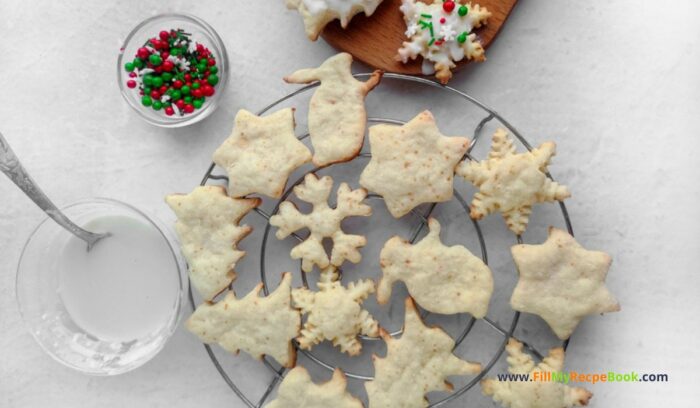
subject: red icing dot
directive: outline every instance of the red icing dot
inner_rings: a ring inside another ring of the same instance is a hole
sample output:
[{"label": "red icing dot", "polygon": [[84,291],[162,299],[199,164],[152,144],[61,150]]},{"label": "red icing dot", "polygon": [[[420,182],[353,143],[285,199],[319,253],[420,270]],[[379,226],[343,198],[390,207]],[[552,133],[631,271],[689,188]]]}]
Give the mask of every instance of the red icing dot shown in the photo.
[{"label": "red icing dot", "polygon": [[440,20],[440,23],[443,24],[447,21],[446,20],[443,16]]},{"label": "red icing dot", "polygon": [[448,0],[443,3],[443,10],[448,13],[450,13],[454,10],[455,6],[455,5],[454,1],[450,0]]}]

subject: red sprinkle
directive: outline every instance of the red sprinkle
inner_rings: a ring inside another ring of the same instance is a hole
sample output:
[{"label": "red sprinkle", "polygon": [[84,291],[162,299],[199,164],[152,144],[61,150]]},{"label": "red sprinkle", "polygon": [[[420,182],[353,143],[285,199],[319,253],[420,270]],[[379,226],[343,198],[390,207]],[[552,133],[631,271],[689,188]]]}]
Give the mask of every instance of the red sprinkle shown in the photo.
[{"label": "red sprinkle", "polygon": [[135,88],[136,86],[136,81],[134,80],[128,80],[126,83],[128,88]]},{"label": "red sprinkle", "polygon": [[443,3],[443,8],[445,12],[450,13],[454,10],[455,6],[455,5],[454,1],[450,0],[448,0]]},{"label": "red sprinkle", "polygon": [[174,113],[174,109],[172,107],[168,106],[169,107],[165,108],[165,114],[168,116],[172,116]]}]

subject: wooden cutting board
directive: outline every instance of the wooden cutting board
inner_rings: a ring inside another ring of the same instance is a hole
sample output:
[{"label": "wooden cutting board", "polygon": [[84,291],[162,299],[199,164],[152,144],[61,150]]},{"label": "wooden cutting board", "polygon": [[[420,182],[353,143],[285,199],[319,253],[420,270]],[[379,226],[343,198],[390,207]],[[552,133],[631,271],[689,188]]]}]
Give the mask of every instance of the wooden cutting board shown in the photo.
[{"label": "wooden cutting board", "polygon": [[[421,75],[421,57],[404,65],[395,59],[398,50],[406,39],[405,35],[406,25],[400,10],[401,0],[384,0],[379,6],[371,17],[367,17],[362,13],[354,16],[347,28],[343,29],[337,20],[327,25],[321,36],[330,44],[341,51],[349,52],[355,59],[363,62],[375,68],[390,72],[417,75]],[[492,13],[487,25],[475,31],[478,35],[484,48],[488,48],[495,38],[518,0],[480,0],[471,2],[487,8]],[[467,63],[466,59],[457,63],[459,68]],[[426,3],[432,3],[432,0],[425,0]]]}]

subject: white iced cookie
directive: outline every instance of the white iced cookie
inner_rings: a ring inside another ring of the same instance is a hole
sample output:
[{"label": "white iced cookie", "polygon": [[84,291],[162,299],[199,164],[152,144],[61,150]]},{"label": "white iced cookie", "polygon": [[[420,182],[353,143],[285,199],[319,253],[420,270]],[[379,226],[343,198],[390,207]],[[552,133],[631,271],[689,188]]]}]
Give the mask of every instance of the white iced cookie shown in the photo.
[{"label": "white iced cookie", "polygon": [[326,60],[320,67],[299,70],[283,79],[289,83],[308,83],[320,80],[320,84],[310,100],[308,123],[311,142],[314,148],[313,163],[317,166],[324,166],[334,163],[351,160],[359,154],[363,143],[366,126],[365,96],[379,83],[382,71],[375,71],[366,82],[357,81],[351,74],[352,55],[345,53],[340,53]]},{"label": "white iced cookie", "polygon": [[478,220],[489,214],[497,211],[501,212],[510,230],[519,235],[525,231],[528,223],[532,205],[538,203],[564,200],[571,195],[568,189],[546,177],[547,167],[555,153],[555,143],[546,142],[529,152],[517,153],[512,141],[505,130],[499,128],[494,134],[488,159],[478,162],[466,160],[457,167],[457,173],[475,185],[480,190],[475,194],[470,207],[470,217]]},{"label": "white iced cookie", "polygon": [[296,353],[291,341],[298,335],[301,324],[300,312],[291,307],[291,273],[285,273],[279,287],[267,297],[260,296],[263,286],[262,282],[243,298],[237,299],[234,293],[229,291],[223,300],[213,304],[205,303],[197,307],[185,324],[186,328],[207,344],[217,343],[224,349],[233,353],[237,353],[241,350],[260,360],[265,355],[273,358],[285,367],[294,367],[296,359]]},{"label": "white iced cookie", "polygon": [[383,274],[377,289],[377,299],[380,304],[385,304],[390,300],[393,283],[400,280],[405,282],[410,294],[421,307],[431,312],[443,314],[470,313],[477,318],[482,318],[486,315],[493,290],[493,278],[489,268],[466,248],[459,245],[448,247],[440,241],[440,223],[431,217],[428,224],[430,233],[414,246],[397,236],[386,242],[380,254],[380,263]]},{"label": "white iced cookie", "polygon": [[361,308],[361,304],[375,289],[374,283],[370,280],[362,280],[357,282],[351,282],[346,289],[340,281],[324,282],[318,282],[319,291],[315,292],[305,288],[296,289],[292,290],[292,299],[295,307],[300,308],[303,314],[307,314],[307,319],[301,332],[301,336],[297,339],[300,348],[309,350],[315,345],[324,340],[329,340],[342,351],[352,356],[360,354],[362,346],[356,335],[361,334],[374,337],[379,335],[379,327],[377,321],[365,310]]},{"label": "white iced cookie", "polygon": [[448,82],[452,76],[451,69],[455,67],[455,62],[465,59],[480,61],[485,60],[483,47],[472,30],[486,24],[487,20],[491,14],[487,9],[470,3],[462,4],[457,0],[436,0],[431,4],[413,0],[403,0],[400,8],[407,26],[405,35],[409,40],[404,42],[398,53],[397,58],[405,64],[410,59],[416,59],[419,55],[423,57],[423,74],[427,75],[437,72],[436,76],[443,84]]},{"label": "white iced cookie", "polygon": [[515,245],[511,250],[520,277],[511,298],[511,306],[515,310],[539,315],[545,320],[560,339],[567,339],[585,316],[619,311],[621,306],[605,286],[606,277],[612,261],[611,257],[604,252],[587,250],[577,243],[574,238],[566,232],[555,228],[550,228],[548,239],[542,245]]},{"label": "white iced cookie", "polygon": [[530,381],[500,381],[494,378],[488,378],[481,381],[482,392],[486,395],[490,396],[504,407],[511,408],[569,408],[588,405],[592,393],[582,388],[568,386],[560,382],[544,380],[546,376],[545,373],[553,372],[558,373],[563,371],[565,354],[562,348],[551,349],[543,361],[536,365],[531,357],[523,352],[523,344],[511,338],[505,348],[508,354],[509,374],[530,374]]},{"label": "white iced cookie", "polygon": [[285,377],[280,385],[276,399],[267,404],[264,408],[363,408],[362,402],[347,392],[347,379],[340,369],[335,369],[331,380],[318,385],[313,382],[306,369],[299,366],[290,371]]},{"label": "white iced cookie", "polygon": [[363,11],[368,16],[372,15],[382,0],[285,0],[288,9],[297,9],[303,19],[306,33],[310,40],[315,41],[325,26],[330,22],[336,19],[340,19],[341,27],[346,28],[353,16]]},{"label": "white iced cookie", "polygon": [[433,116],[429,111],[424,111],[403,126],[382,124],[369,127],[369,137],[372,158],[361,174],[360,184],[368,190],[382,195],[389,211],[396,218],[400,218],[422,203],[449,201],[453,195],[453,177],[456,166],[468,149],[469,140],[464,137],[447,137],[440,133]]},{"label": "white iced cookie", "polygon": [[[270,218],[270,224],[279,228],[275,235],[279,239],[283,239],[298,230],[308,228],[310,233],[307,239],[293,248],[290,254],[293,259],[302,259],[302,269],[306,272],[312,271],[314,265],[318,265],[319,269],[324,269],[331,265],[338,267],[346,260],[356,263],[361,260],[361,255],[358,249],[366,244],[365,236],[345,234],[341,228],[342,220],[350,216],[371,216],[371,208],[362,202],[368,193],[363,189],[351,190],[345,182],[338,187],[336,208],[331,208],[328,204],[328,200],[333,184],[332,178],[328,176],[318,179],[314,174],[310,173],[305,176],[304,182],[294,188],[294,192],[299,199],[314,205],[310,214],[301,214],[291,201],[281,203],[278,213]],[[330,260],[326,253],[323,244],[323,238],[330,238],[333,242]]]},{"label": "white iced cookie", "polygon": [[452,385],[446,381],[447,376],[475,374],[481,372],[481,365],[461,360],[452,353],[455,343],[453,339],[438,327],[429,328],[424,325],[411,298],[407,298],[405,320],[403,333],[400,339],[394,339],[383,330],[379,331],[387,346],[387,355],[384,359],[373,355],[375,371],[374,380],[364,383],[369,399],[369,407],[374,408],[423,408],[429,406],[425,394],[432,391],[448,391],[452,389]]},{"label": "white iced cookie", "polygon": [[229,178],[229,186],[228,193],[233,197],[240,197],[253,193],[263,194],[278,199],[283,193],[288,177],[295,169],[311,160],[311,154],[308,148],[296,138],[294,131],[294,110],[288,107],[261,118],[243,109],[237,113],[232,134],[214,153],[213,161],[227,171]]},{"label": "white iced cookie", "polygon": [[188,263],[190,282],[206,300],[210,300],[227,287],[235,278],[234,265],[246,253],[237,249],[237,243],[251,232],[252,228],[246,225],[239,225],[241,219],[262,201],[258,198],[248,198],[242,199],[229,197],[223,187],[215,186],[200,186],[187,195],[179,194],[168,195],[165,200],[177,216],[176,229],[181,245],[181,249]]}]

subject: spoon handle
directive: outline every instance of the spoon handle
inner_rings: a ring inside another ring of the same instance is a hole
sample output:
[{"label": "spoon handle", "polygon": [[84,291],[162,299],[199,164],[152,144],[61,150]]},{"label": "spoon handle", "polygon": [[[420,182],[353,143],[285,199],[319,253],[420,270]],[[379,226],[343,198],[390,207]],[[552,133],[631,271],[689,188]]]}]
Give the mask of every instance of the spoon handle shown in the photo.
[{"label": "spoon handle", "polygon": [[31,199],[52,219],[75,235],[88,243],[88,246],[92,246],[102,235],[89,232],[81,228],[75,224],[60,211],[39,187],[24,168],[6,140],[0,132],[0,170],[5,174]]}]

